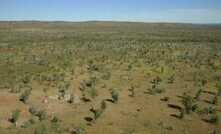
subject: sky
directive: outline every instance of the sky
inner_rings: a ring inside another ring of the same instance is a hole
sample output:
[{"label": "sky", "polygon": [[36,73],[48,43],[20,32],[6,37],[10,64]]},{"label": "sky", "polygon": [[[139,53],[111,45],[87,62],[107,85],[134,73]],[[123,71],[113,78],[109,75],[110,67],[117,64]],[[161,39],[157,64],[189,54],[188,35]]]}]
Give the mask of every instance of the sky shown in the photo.
[{"label": "sky", "polygon": [[194,23],[221,23],[221,0],[0,0],[0,21],[21,20],[28,20],[51,21],[112,21],[127,21],[150,22],[171,22]]}]

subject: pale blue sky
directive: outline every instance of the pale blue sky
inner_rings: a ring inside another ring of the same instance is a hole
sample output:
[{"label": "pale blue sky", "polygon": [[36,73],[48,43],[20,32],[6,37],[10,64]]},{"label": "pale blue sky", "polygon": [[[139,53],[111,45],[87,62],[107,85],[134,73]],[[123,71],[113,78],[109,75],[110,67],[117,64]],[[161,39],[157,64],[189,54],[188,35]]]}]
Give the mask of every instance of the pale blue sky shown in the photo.
[{"label": "pale blue sky", "polygon": [[154,22],[175,22],[198,23],[221,23],[221,0],[0,0],[0,20],[34,20],[55,21],[53,20],[62,21],[87,21],[92,20],[115,21],[131,21]]}]

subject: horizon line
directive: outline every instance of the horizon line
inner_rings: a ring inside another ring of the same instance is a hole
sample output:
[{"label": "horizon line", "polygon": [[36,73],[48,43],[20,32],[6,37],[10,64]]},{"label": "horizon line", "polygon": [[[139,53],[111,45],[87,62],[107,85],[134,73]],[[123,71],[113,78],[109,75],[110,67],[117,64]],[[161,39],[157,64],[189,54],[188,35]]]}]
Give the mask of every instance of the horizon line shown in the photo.
[{"label": "horizon line", "polygon": [[221,22],[210,22],[206,23],[202,22],[201,23],[195,22],[190,22],[174,21],[145,21],[133,20],[135,21],[127,20],[81,20],[77,21],[71,20],[47,20],[41,19],[43,20],[37,19],[32,19],[34,20],[30,19],[31,20],[27,19],[17,19],[5,20],[1,20],[0,18],[0,22],[57,22],[74,23],[78,23],[95,22],[109,22],[126,23],[148,23],[169,24],[191,24],[196,25],[194,24],[199,25],[221,25]]}]

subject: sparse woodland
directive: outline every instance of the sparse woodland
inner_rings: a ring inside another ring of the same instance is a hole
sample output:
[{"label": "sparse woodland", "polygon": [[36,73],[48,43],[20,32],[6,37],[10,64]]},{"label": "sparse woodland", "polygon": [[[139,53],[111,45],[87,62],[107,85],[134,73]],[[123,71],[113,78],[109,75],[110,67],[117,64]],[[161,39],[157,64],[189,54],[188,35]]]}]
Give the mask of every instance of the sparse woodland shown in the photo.
[{"label": "sparse woodland", "polygon": [[77,23],[55,22],[0,22],[0,134],[96,134],[210,134],[221,134],[221,26],[212,25],[166,24],[114,22],[87,22]]}]

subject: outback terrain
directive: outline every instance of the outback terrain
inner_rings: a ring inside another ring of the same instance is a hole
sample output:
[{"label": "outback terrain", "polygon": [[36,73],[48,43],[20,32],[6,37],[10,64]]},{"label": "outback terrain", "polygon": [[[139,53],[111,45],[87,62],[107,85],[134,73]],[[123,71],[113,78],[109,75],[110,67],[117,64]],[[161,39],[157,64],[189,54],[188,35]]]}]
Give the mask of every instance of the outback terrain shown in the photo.
[{"label": "outback terrain", "polygon": [[221,134],[221,25],[205,25],[158,23],[105,22],[40,22],[35,21],[31,22],[0,22],[0,134]]}]

